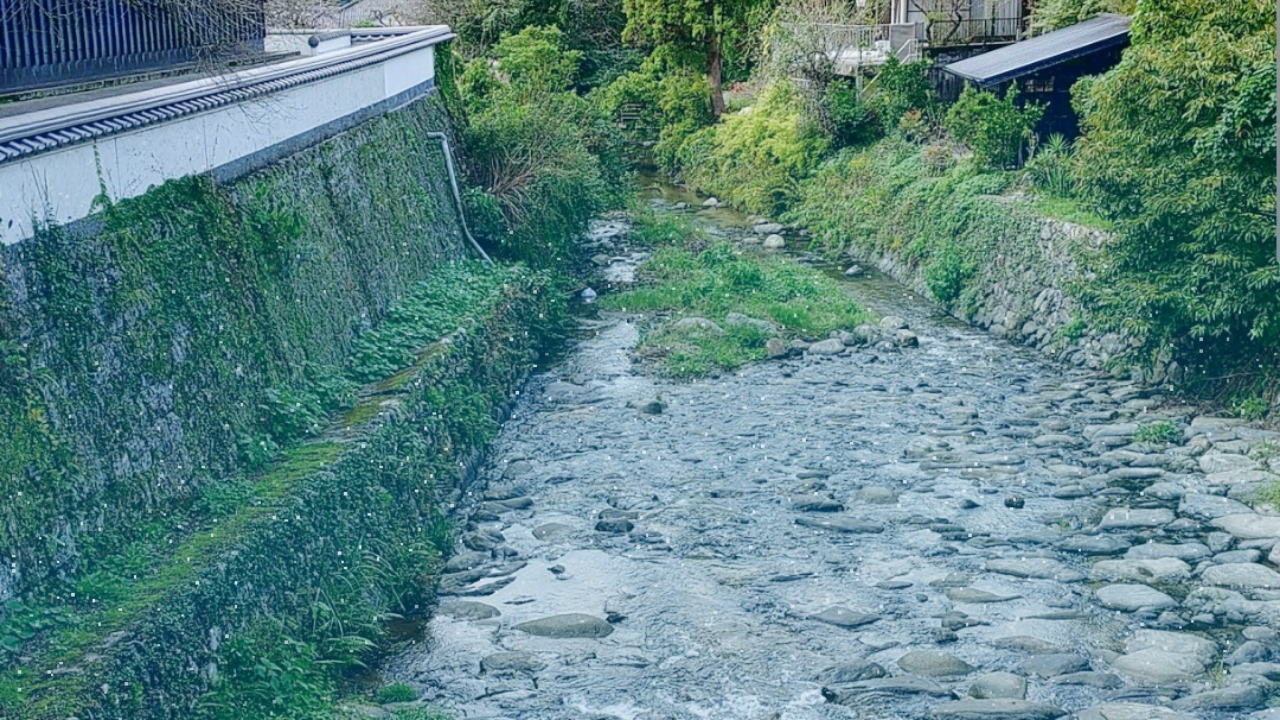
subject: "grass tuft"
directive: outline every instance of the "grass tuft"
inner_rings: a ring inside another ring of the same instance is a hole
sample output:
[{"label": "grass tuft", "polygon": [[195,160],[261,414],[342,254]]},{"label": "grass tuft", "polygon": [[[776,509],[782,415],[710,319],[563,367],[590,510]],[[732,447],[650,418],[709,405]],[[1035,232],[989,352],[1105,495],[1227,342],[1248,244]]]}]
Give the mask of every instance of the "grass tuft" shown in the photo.
[{"label": "grass tuft", "polygon": [[[768,257],[741,252],[725,241],[712,242],[659,216],[659,231],[641,217],[638,231],[675,240],[681,244],[661,247],[641,269],[648,282],[644,287],[602,299],[601,305],[608,309],[663,314],[666,319],[644,335],[638,349],[639,356],[659,362],[663,372],[673,377],[690,378],[733,369],[765,357],[765,345],[770,338],[822,339],[835,330],[850,329],[868,320],[868,314],[847,296],[837,281],[784,257]],[[745,315],[750,321],[725,322],[730,313]],[[703,324],[692,318],[711,321]]]}]

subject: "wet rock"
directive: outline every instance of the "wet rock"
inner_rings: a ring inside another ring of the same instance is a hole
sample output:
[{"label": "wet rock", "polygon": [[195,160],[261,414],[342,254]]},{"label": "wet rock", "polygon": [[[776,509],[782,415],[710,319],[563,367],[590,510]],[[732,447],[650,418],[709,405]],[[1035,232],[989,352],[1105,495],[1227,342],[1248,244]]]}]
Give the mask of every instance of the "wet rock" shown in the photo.
[{"label": "wet rock", "polygon": [[880,664],[864,659],[859,659],[851,661],[839,663],[823,670],[818,677],[818,681],[826,685],[836,685],[852,683],[886,676],[886,671]]},{"label": "wet rock", "polygon": [[1187,655],[1175,654],[1152,648],[1139,651],[1120,656],[1113,663],[1114,668],[1140,683],[1160,687],[1177,687],[1205,674],[1205,666],[1194,657]]},{"label": "wet rock", "polygon": [[1057,547],[1062,550],[1083,555],[1098,556],[1108,556],[1123,553],[1130,548],[1130,543],[1124,540],[1111,535],[1102,535],[1098,536],[1076,536],[1065,539],[1057,543]]},{"label": "wet rock", "polygon": [[802,494],[790,497],[790,502],[792,509],[802,512],[838,512],[844,509],[843,504],[833,499],[815,494]]},{"label": "wet rock", "polygon": [[1246,710],[1259,708],[1265,705],[1270,692],[1259,684],[1249,683],[1211,690],[1187,696],[1174,701],[1173,707],[1180,710]]},{"label": "wet rock", "polygon": [[1023,661],[1023,669],[1026,673],[1046,678],[1050,678],[1066,674],[1083,672],[1090,670],[1088,658],[1071,653],[1058,653],[1034,656]]},{"label": "wet rock", "polygon": [[885,530],[884,526],[871,521],[848,517],[810,518],[801,517],[795,520],[796,525],[842,533],[854,534],[869,533],[880,533]]},{"label": "wet rock", "polygon": [[1259,468],[1259,463],[1244,455],[1214,452],[1203,454],[1199,459],[1199,468],[1207,475],[1217,473],[1240,470],[1255,470]]},{"label": "wet rock", "polygon": [[572,533],[574,529],[570,526],[562,523],[546,523],[533,529],[531,533],[536,539],[547,541],[564,537]]},{"label": "wet rock", "polygon": [[525,673],[532,674],[544,668],[546,663],[531,653],[518,651],[492,653],[481,659],[480,664],[482,672],[492,674],[515,673]]},{"label": "wet rock", "polygon": [[1224,660],[1225,664],[1233,666],[1267,662],[1272,658],[1272,649],[1261,642],[1249,640],[1236,647]]},{"label": "wet rock", "polygon": [[1061,653],[1065,650],[1059,645],[1031,636],[1010,636],[992,640],[987,643],[993,647],[1031,654],[1044,654]]},{"label": "wet rock", "polygon": [[976,699],[1025,699],[1027,685],[1025,680],[1020,676],[1005,672],[997,672],[983,675],[975,679],[968,691],[969,696]]},{"label": "wet rock", "polygon": [[894,344],[899,347],[910,348],[919,346],[919,338],[917,334],[909,330],[897,330],[894,336]]},{"label": "wet rock", "polygon": [[1016,599],[1022,596],[1016,595],[1002,596],[979,589],[964,587],[966,588],[951,588],[946,591],[947,597],[954,602],[961,603],[982,604],[1004,602]]},{"label": "wet rock", "polygon": [[726,315],[724,324],[728,326],[736,326],[753,327],[765,332],[772,332],[777,329],[774,323],[765,320],[754,318],[738,312],[731,312]]},{"label": "wet rock", "polygon": [[898,492],[894,488],[874,486],[863,488],[856,493],[856,499],[862,503],[887,505],[896,503],[899,498]]},{"label": "wet rock", "polygon": [[1280,682],[1280,663],[1272,662],[1256,662],[1238,665],[1232,668],[1231,673],[1233,677],[1240,677],[1249,676],[1258,677],[1273,682]]},{"label": "wet rock", "polygon": [[1209,558],[1213,553],[1205,544],[1197,543],[1169,544],[1152,542],[1134,546],[1126,552],[1126,558],[1139,560],[1169,558],[1173,558],[1186,562],[1195,562]]},{"label": "wet rock", "polygon": [[909,329],[908,323],[901,317],[894,315],[887,315],[882,317],[879,323],[879,327],[885,330],[896,331],[896,330]]},{"label": "wet rock", "polygon": [[1152,705],[1129,702],[1117,702],[1101,704],[1079,712],[1075,720],[1198,720],[1192,716],[1166,708]]},{"label": "wet rock", "polygon": [[1054,720],[1066,715],[1066,711],[1056,706],[1014,699],[965,699],[936,706],[930,709],[929,717],[935,720]]},{"label": "wet rock", "polygon": [[782,224],[770,222],[756,224],[753,228],[753,232],[759,235],[767,235],[781,232],[785,228]]},{"label": "wet rock", "polygon": [[605,620],[589,615],[578,613],[569,613],[529,621],[515,625],[514,629],[536,636],[551,638],[603,638],[613,633],[613,627]]},{"label": "wet rock", "polygon": [[1103,672],[1087,671],[1062,675],[1051,679],[1050,682],[1057,685],[1079,685],[1108,690],[1123,687],[1123,682],[1113,674]]},{"label": "wet rock", "polygon": [[467,533],[462,536],[462,544],[473,551],[482,552],[490,551],[505,542],[505,537],[499,532],[495,530],[481,530],[473,532]]},{"label": "wet rock", "polygon": [[1166,594],[1145,585],[1125,584],[1100,587],[1095,591],[1095,595],[1099,602],[1106,608],[1128,612],[1134,612],[1144,609],[1160,609],[1176,607],[1177,603],[1173,598]]},{"label": "wet rock", "polygon": [[1190,577],[1191,567],[1181,560],[1171,557],[1151,559],[1125,559],[1100,561],[1091,568],[1089,575],[1091,580],[1100,581],[1114,581],[1165,584],[1180,581]]},{"label": "wet rock", "polygon": [[696,316],[690,316],[681,318],[672,323],[672,327],[678,330],[691,330],[705,333],[713,335],[720,335],[725,332],[719,325],[705,318]]},{"label": "wet rock", "polygon": [[626,518],[607,518],[598,520],[595,526],[595,530],[599,532],[614,534],[625,534],[631,532],[635,527],[633,522]]},{"label": "wet rock", "polygon": [[1162,527],[1175,519],[1172,511],[1166,508],[1146,509],[1133,509],[1117,508],[1108,512],[1099,524],[1099,530],[1109,530]]},{"label": "wet rock", "polygon": [[455,573],[465,571],[472,570],[488,562],[491,558],[490,553],[474,552],[467,552],[456,555],[447,562],[443,568],[443,572],[448,573]]},{"label": "wet rock", "polygon": [[497,608],[484,603],[472,601],[450,601],[441,603],[437,609],[439,614],[463,620],[482,620],[497,617],[502,614]]},{"label": "wet rock", "polygon": [[975,670],[973,666],[955,656],[945,652],[930,650],[917,650],[911,651],[900,657],[897,661],[898,666],[907,672],[917,675],[929,677],[945,677],[969,674]]},{"label": "wet rock", "polygon": [[1230,563],[1219,565],[1215,565],[1205,568],[1200,578],[1204,583],[1215,586],[1242,589],[1280,589],[1280,574],[1257,563]]},{"label": "wet rock", "polygon": [[1256,513],[1244,513],[1219,517],[1211,521],[1211,525],[1223,530],[1239,540],[1247,540],[1280,538],[1280,517],[1260,515]]},{"label": "wet rock", "polygon": [[824,686],[821,691],[824,698],[831,703],[849,705],[859,703],[864,696],[871,695],[920,695],[949,698],[954,696],[951,690],[933,681],[924,678],[905,676],[899,677],[885,677],[840,685]]},{"label": "wet rock", "polygon": [[767,339],[765,348],[766,352],[766,356],[770,359],[781,359],[791,356],[792,350],[788,343],[777,337]]},{"label": "wet rock", "polygon": [[766,237],[762,243],[762,247],[766,249],[780,249],[786,247],[786,241],[781,235],[775,234],[771,234]]},{"label": "wet rock", "polygon": [[1183,497],[1178,510],[1179,514],[1199,520],[1207,521],[1229,515],[1245,514],[1253,511],[1248,506],[1225,497],[1198,493],[1190,493]]},{"label": "wet rock", "polygon": [[879,615],[872,613],[860,613],[837,605],[810,616],[810,619],[844,628],[854,628],[869,624],[879,620]]},{"label": "wet rock", "polygon": [[714,197],[710,197],[703,201],[702,207],[711,209],[719,207],[721,203],[718,199]]},{"label": "wet rock", "polygon": [[1060,562],[1049,558],[1029,557],[1027,558],[1017,558],[997,559],[989,561],[986,566],[987,571],[1022,578],[1049,579],[1061,582],[1077,582],[1086,578],[1083,574],[1068,567]]},{"label": "wet rock", "polygon": [[1022,509],[1025,505],[1025,498],[1019,495],[1013,495],[1005,498],[1004,505],[1009,508],[1016,509]]},{"label": "wet rock", "polygon": [[858,277],[864,274],[865,272],[861,266],[855,264],[850,266],[843,272],[846,277]]},{"label": "wet rock", "polygon": [[846,348],[845,344],[839,339],[831,338],[813,343],[807,349],[805,353],[815,355],[837,355],[844,352]]}]

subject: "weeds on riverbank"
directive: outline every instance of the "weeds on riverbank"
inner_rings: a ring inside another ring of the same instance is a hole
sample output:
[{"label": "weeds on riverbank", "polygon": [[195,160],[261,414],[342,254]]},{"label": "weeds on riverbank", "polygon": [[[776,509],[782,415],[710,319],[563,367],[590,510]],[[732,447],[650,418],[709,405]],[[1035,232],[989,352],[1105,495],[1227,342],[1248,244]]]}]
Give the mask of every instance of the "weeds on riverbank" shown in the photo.
[{"label": "weeds on riverbank", "polygon": [[602,300],[606,308],[658,314],[664,319],[644,335],[638,348],[639,356],[658,362],[662,372],[672,377],[689,378],[732,369],[766,358],[768,340],[821,339],[836,330],[851,329],[869,318],[834,280],[785,258],[744,253],[725,241],[711,241],[687,227],[682,231],[667,216],[640,217],[639,234],[674,239],[679,243],[660,247],[643,268],[646,286]]}]

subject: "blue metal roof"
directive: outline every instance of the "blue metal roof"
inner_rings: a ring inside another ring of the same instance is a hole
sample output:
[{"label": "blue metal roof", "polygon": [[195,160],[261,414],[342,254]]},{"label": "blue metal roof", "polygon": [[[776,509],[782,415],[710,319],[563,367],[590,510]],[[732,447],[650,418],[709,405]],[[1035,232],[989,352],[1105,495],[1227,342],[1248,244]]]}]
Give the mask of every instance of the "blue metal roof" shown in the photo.
[{"label": "blue metal roof", "polygon": [[954,75],[974,82],[981,86],[992,86],[1097,51],[1124,45],[1128,42],[1130,18],[1114,14],[1103,14],[1083,22],[944,66],[944,70]]}]

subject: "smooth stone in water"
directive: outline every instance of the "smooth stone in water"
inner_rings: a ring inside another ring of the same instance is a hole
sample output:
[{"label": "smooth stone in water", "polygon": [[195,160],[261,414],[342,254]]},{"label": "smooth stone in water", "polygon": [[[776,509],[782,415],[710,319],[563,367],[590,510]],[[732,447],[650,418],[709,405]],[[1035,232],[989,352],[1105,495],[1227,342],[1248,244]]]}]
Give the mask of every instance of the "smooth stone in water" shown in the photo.
[{"label": "smooth stone in water", "polygon": [[1241,710],[1259,708],[1266,704],[1269,692],[1259,684],[1249,683],[1211,690],[1187,696],[1174,701],[1172,706],[1181,710]]},{"label": "smooth stone in water", "polygon": [[1099,524],[1099,529],[1106,530],[1144,528],[1160,527],[1174,521],[1174,512],[1166,508],[1144,509],[1133,509],[1117,508],[1108,512]]},{"label": "smooth stone in water", "polygon": [[1095,596],[1102,605],[1109,609],[1132,612],[1145,608],[1160,609],[1176,607],[1177,603],[1172,597],[1164,593],[1144,585],[1121,584],[1101,587],[1095,591]]},{"label": "smooth stone in water", "polygon": [[880,618],[875,614],[857,612],[843,607],[835,606],[810,616],[810,619],[841,627],[852,628],[872,623]]},{"label": "smooth stone in water", "polygon": [[499,616],[501,612],[495,607],[484,603],[472,601],[452,601],[441,603],[436,611],[440,614],[445,615],[458,619],[469,620],[482,620]]},{"label": "smooth stone in water", "polygon": [[807,348],[806,353],[814,355],[836,355],[844,352],[846,347],[842,340],[835,338],[828,339],[813,343]]},{"label": "smooth stone in water", "polygon": [[531,534],[537,539],[545,541],[570,534],[574,530],[571,526],[561,523],[546,523],[533,529]]},{"label": "smooth stone in water", "polygon": [[1207,475],[1238,470],[1255,470],[1259,468],[1259,463],[1244,455],[1210,452],[1200,457],[1198,462],[1201,470]]},{"label": "smooth stone in water", "polygon": [[963,675],[973,672],[975,668],[966,662],[955,656],[945,652],[929,650],[915,650],[907,653],[898,659],[897,663],[903,670],[918,675],[930,677],[943,677]]},{"label": "smooth stone in water", "polygon": [[969,696],[976,699],[1025,699],[1026,689],[1026,681],[1020,676],[1005,672],[997,672],[983,675],[975,679],[968,692]]},{"label": "smooth stone in water", "polygon": [[1190,633],[1145,629],[1136,630],[1126,643],[1126,651],[1130,653],[1142,650],[1153,649],[1168,653],[1192,656],[1204,664],[1211,664],[1218,655],[1218,647],[1213,641]]},{"label": "smooth stone in water", "polygon": [[569,613],[529,621],[515,625],[514,629],[536,636],[552,638],[603,638],[613,633],[613,627],[604,620],[593,616],[579,613]]},{"label": "smooth stone in water", "polygon": [[793,495],[790,499],[792,509],[803,512],[838,512],[844,509],[843,504],[830,498],[814,494]]},{"label": "smooth stone in water", "polygon": [[483,672],[494,674],[519,672],[528,673],[533,673],[545,667],[545,663],[532,653],[517,651],[495,653],[481,659],[480,666]]},{"label": "smooth stone in water", "polygon": [[1256,513],[1244,513],[1219,517],[1211,521],[1211,525],[1225,531],[1240,540],[1247,540],[1280,538],[1280,517],[1260,515]]},{"label": "smooth stone in water", "polygon": [[1047,678],[1090,670],[1088,658],[1071,653],[1062,653],[1033,656],[1023,661],[1023,670],[1029,674]]},{"label": "smooth stone in water", "polygon": [[1103,556],[1116,555],[1124,552],[1130,548],[1130,543],[1110,535],[1100,535],[1098,536],[1076,536],[1065,539],[1056,544],[1058,548],[1065,551],[1085,555]]},{"label": "smooth stone in water", "polygon": [[965,699],[948,703],[931,708],[929,717],[935,720],[1055,720],[1066,715],[1066,711],[1057,706],[1014,699]]},{"label": "smooth stone in water", "polygon": [[1275,589],[1280,588],[1280,574],[1260,564],[1254,563],[1226,563],[1205,568],[1200,577],[1201,581],[1213,586],[1243,589]]},{"label": "smooth stone in water", "polygon": [[966,588],[949,588],[946,592],[947,597],[954,602],[975,604],[1004,602],[1022,597],[1017,595],[1001,596],[979,589],[964,587]]},{"label": "smooth stone in water", "polygon": [[987,571],[1022,578],[1047,579],[1056,580],[1060,582],[1076,582],[1086,579],[1084,575],[1055,560],[1047,558],[1029,557],[1031,558],[1013,558],[997,559],[989,561],[986,566]]},{"label": "smooth stone in water", "polygon": [[1208,547],[1201,543],[1166,544],[1153,542],[1134,546],[1127,551],[1125,555],[1126,559],[1145,559],[1174,558],[1187,562],[1194,562],[1209,558],[1213,553]]},{"label": "smooth stone in water", "polygon": [[1191,681],[1205,674],[1205,666],[1192,656],[1165,652],[1154,648],[1150,648],[1118,657],[1112,664],[1115,669],[1133,678],[1139,683],[1161,687],[1175,687]]},{"label": "smooth stone in water", "polygon": [[786,246],[786,242],[784,238],[777,234],[770,234],[763,241],[762,246],[767,249],[779,249]]},{"label": "smooth stone in water", "polygon": [[905,676],[879,678],[841,685],[823,687],[821,693],[828,702],[839,704],[854,704],[860,696],[869,694],[880,695],[922,695],[949,698],[953,697],[952,690],[925,678]]},{"label": "smooth stone in water", "polygon": [[852,661],[840,663],[825,669],[818,675],[819,682],[828,685],[835,685],[853,683],[887,676],[886,670],[880,664],[864,659],[858,659]]},{"label": "smooth stone in water", "polygon": [[1100,561],[1090,569],[1090,579],[1097,581],[1127,581],[1143,583],[1168,583],[1183,580],[1190,576],[1191,567],[1181,560],[1171,557],[1150,559],[1125,559]]},{"label": "smooth stone in water", "polygon": [[1080,712],[1076,716],[1076,720],[1198,720],[1198,719],[1180,712],[1153,705],[1128,702],[1106,703],[1089,708]]},{"label": "smooth stone in water", "polygon": [[1250,508],[1242,503],[1225,497],[1199,493],[1192,493],[1183,497],[1178,509],[1179,514],[1200,520],[1207,521],[1229,515],[1243,514],[1253,512]]},{"label": "smooth stone in water", "polygon": [[867,533],[879,533],[884,531],[884,526],[871,521],[847,517],[812,518],[802,517],[796,519],[795,523],[801,526],[852,534]]}]

